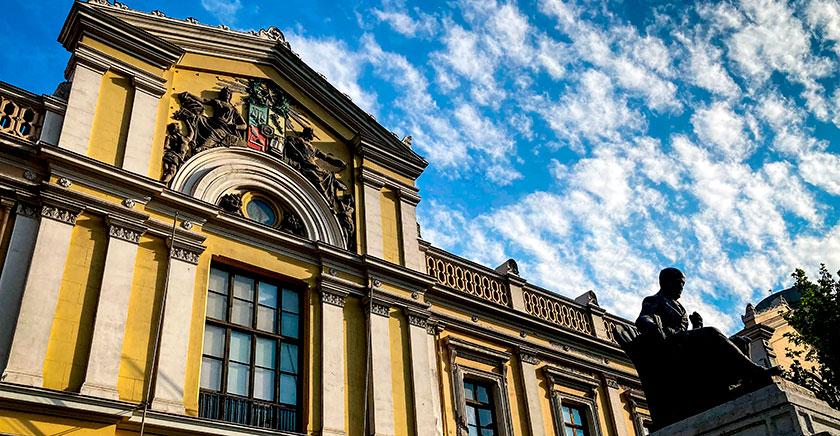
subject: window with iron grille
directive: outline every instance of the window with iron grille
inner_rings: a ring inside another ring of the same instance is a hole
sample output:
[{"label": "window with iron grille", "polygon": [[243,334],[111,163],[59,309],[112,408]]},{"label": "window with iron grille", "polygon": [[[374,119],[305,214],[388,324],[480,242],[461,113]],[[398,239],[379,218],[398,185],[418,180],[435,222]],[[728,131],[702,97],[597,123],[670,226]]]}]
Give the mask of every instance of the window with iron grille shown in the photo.
[{"label": "window with iron grille", "polygon": [[272,280],[249,273],[235,270],[222,265],[213,265],[210,272],[200,386],[199,413],[201,417],[278,430],[299,431],[301,427],[300,404],[301,390],[299,369],[301,365],[300,341],[301,296],[299,291]]}]

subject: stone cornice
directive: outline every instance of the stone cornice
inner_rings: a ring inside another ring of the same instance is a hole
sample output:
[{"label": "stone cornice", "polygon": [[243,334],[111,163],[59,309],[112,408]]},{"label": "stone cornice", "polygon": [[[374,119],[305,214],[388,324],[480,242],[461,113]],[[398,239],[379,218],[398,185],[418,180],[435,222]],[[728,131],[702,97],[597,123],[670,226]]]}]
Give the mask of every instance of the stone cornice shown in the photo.
[{"label": "stone cornice", "polygon": [[144,61],[158,68],[167,69],[181,58],[184,52],[181,48],[134,26],[128,26],[120,20],[101,10],[102,7],[87,3],[74,2],[59,36],[59,41],[69,51],[73,52],[83,36],[88,36],[103,41],[128,54]]}]

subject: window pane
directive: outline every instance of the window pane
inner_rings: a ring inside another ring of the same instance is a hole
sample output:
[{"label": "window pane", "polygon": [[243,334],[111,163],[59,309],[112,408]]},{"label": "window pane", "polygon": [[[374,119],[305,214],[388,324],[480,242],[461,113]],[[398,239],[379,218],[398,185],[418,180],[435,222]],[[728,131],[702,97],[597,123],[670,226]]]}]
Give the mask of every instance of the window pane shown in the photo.
[{"label": "window pane", "polygon": [[230,360],[233,361],[243,363],[250,363],[251,349],[251,339],[250,335],[234,331],[231,335],[230,344]]},{"label": "window pane", "polygon": [[293,338],[298,338],[298,332],[299,316],[295,314],[287,313],[283,312],[281,316],[281,320],[282,328],[281,335]]},{"label": "window pane", "polygon": [[565,436],[575,436],[575,432],[574,429],[567,427],[565,427]]},{"label": "window pane", "polygon": [[257,321],[257,329],[264,331],[274,333],[276,332],[276,310],[269,307],[262,306],[258,306]]},{"label": "window pane", "polygon": [[477,401],[482,402],[480,403],[488,404],[489,402],[488,394],[486,386],[476,385],[476,393]]},{"label": "window pane", "polygon": [[297,292],[289,289],[283,289],[282,296],[282,309],[285,311],[295,313],[299,313],[299,301]]},{"label": "window pane", "polygon": [[203,354],[209,355],[221,358],[223,358],[224,352],[225,333],[223,328],[210,325],[205,325],[204,346]]},{"label": "window pane", "polygon": [[222,320],[226,320],[227,304],[227,296],[208,291],[207,308],[207,316],[211,318]]},{"label": "window pane", "polygon": [[493,429],[482,429],[481,432],[481,436],[494,436],[495,434]]},{"label": "window pane", "polygon": [[573,424],[577,425],[581,425],[582,423],[581,417],[580,410],[576,408],[570,408],[572,415],[572,420]]},{"label": "window pane", "polygon": [[267,306],[274,308],[277,308],[277,287],[273,285],[261,282],[259,284],[259,304]]},{"label": "window pane", "polygon": [[227,392],[238,395],[246,396],[248,395],[249,381],[249,374],[250,368],[246,365],[239,364],[234,362],[231,362],[228,367]]},{"label": "window pane", "polygon": [[231,314],[231,322],[248,327],[252,327],[252,319],[253,303],[236,299],[234,299]]},{"label": "window pane", "polygon": [[477,428],[474,426],[469,426],[469,436],[479,436],[479,434]]},{"label": "window pane", "polygon": [[269,401],[274,401],[274,390],[275,386],[274,379],[275,376],[274,371],[261,368],[255,368],[254,391],[254,397],[258,399]]},{"label": "window pane", "polygon": [[281,370],[297,374],[298,372],[298,350],[296,345],[292,344],[285,343],[281,343]]},{"label": "window pane", "polygon": [[474,392],[474,385],[471,383],[465,381],[464,384],[464,394],[466,399],[469,400],[473,400],[475,399]]},{"label": "window pane", "polygon": [[478,410],[479,420],[479,425],[482,426],[488,426],[492,424],[492,414],[490,410],[488,409],[480,409]]},{"label": "window pane", "polygon": [[563,406],[562,409],[563,419],[564,423],[571,423],[571,420],[569,408],[567,406]]},{"label": "window pane", "polygon": [[215,268],[211,268],[208,288],[212,290],[216,291],[223,294],[227,294],[228,290],[228,280],[229,274],[226,272]]},{"label": "window pane", "polygon": [[297,377],[285,374],[280,374],[280,402],[285,404],[296,405],[297,403],[297,391],[296,378]]},{"label": "window pane", "polygon": [[257,338],[257,342],[255,364],[261,367],[272,369],[275,369],[276,340],[261,338]]},{"label": "window pane", "polygon": [[472,426],[477,425],[476,418],[476,411],[474,407],[472,406],[467,405],[466,408],[466,412],[468,424]]},{"label": "window pane", "polygon": [[585,431],[581,429],[577,429],[576,432],[575,436],[586,436]]},{"label": "window pane", "polygon": [[220,390],[221,385],[222,365],[222,361],[206,357],[202,357],[202,361],[200,382],[200,386],[205,389],[210,389],[216,391]]},{"label": "window pane", "polygon": [[234,276],[234,296],[243,299],[250,301],[253,301],[254,284],[254,280],[250,278],[238,275]]}]

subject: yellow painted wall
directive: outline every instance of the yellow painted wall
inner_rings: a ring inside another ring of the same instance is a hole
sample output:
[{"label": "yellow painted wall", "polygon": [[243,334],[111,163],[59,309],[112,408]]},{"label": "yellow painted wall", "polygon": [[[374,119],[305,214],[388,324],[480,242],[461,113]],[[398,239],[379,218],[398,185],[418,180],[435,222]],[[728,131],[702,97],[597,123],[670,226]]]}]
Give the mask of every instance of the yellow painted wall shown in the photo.
[{"label": "yellow painted wall", "polygon": [[413,436],[416,432],[413,423],[415,423],[414,412],[411,366],[410,362],[411,356],[410,342],[408,332],[409,325],[405,316],[401,311],[391,311],[389,322],[390,351],[392,376],[392,388],[394,403],[394,422],[397,435]]},{"label": "yellow painted wall", "polygon": [[168,250],[164,240],[143,235],[139,244],[129,304],[118,382],[118,389],[121,401],[142,402],[148,385],[146,376],[151,365],[154,343],[154,337],[165,281]]},{"label": "yellow painted wall", "polygon": [[109,45],[89,36],[83,36],[80,40],[81,43],[85,44],[110,56],[149,73],[155,75],[159,76],[163,74],[163,70],[135,57],[127,54]]},{"label": "yellow painted wall", "polygon": [[107,247],[107,236],[103,221],[99,218],[81,214],[72,232],[68,256],[65,265],[60,291],[43,370],[45,387],[60,390],[78,390],[84,380],[93,326]]},{"label": "yellow painted wall", "polygon": [[99,97],[90,140],[88,155],[93,158],[112,165],[122,166],[134,95],[134,88],[130,78],[110,70],[104,74],[100,88]]},{"label": "yellow painted wall", "polygon": [[365,319],[363,315],[365,309],[360,299],[348,297],[345,302],[344,313],[345,339],[346,354],[345,383],[346,387],[345,394],[347,409],[345,424],[349,436],[364,436],[365,406],[365,372],[367,368],[367,362],[364,352],[367,346],[366,339],[366,330]]},{"label": "yellow painted wall", "polygon": [[384,259],[397,264],[403,264],[400,233],[399,202],[397,195],[394,191],[385,188],[381,193],[380,197],[382,228]]},{"label": "yellow painted wall", "polygon": [[80,420],[47,416],[7,410],[3,410],[0,419],[0,433],[25,436],[69,435],[90,436],[111,436],[115,434],[116,425],[85,420]]}]

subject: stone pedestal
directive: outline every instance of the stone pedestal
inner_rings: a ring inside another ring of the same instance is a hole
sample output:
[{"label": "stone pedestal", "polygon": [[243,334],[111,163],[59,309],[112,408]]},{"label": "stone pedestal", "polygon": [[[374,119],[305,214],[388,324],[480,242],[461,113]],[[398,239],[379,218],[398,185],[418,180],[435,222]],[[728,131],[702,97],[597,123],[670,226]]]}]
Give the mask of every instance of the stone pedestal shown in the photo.
[{"label": "stone pedestal", "polygon": [[840,435],[840,411],[831,408],[825,403],[815,398],[811,392],[788,381],[775,377],[775,383],[731,401],[661,429],[651,434],[657,436],[709,436],[716,435],[739,436],[803,435]]}]

